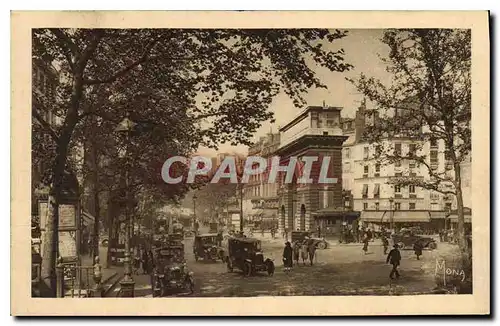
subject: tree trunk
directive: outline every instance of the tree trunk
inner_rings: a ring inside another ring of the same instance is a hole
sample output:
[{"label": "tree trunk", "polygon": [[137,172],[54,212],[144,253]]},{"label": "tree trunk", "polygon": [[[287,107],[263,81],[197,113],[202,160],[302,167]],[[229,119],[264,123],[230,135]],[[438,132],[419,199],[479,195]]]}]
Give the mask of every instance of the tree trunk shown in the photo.
[{"label": "tree trunk", "polygon": [[58,253],[59,225],[59,215],[58,208],[62,192],[69,145],[73,131],[78,121],[78,110],[83,90],[82,77],[74,77],[70,108],[64,122],[62,130],[57,142],[56,155],[53,166],[53,179],[50,191],[48,210],[49,210],[46,225],[45,243],[43,246],[41,273],[42,282],[46,289],[44,289],[44,296],[56,297],[56,289],[57,281],[55,271]]},{"label": "tree trunk", "polygon": [[108,214],[107,218],[108,224],[108,238],[107,257],[105,266],[108,268],[110,267],[111,257],[111,249],[114,237],[114,208],[112,199],[113,194],[112,191],[109,191],[108,194],[107,214]]},{"label": "tree trunk", "polygon": [[460,165],[457,161],[454,165],[455,179],[456,188],[457,210],[457,218],[458,216],[457,225],[457,233],[459,248],[462,254],[468,256],[468,252],[467,243],[464,230],[464,215],[463,196],[461,186],[461,174]]}]

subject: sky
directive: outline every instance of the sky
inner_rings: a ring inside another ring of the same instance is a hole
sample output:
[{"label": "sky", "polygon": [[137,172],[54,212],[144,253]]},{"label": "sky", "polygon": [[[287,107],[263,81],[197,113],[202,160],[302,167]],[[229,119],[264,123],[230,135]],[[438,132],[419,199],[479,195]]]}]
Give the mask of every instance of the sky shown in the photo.
[{"label": "sky", "polygon": [[[342,117],[354,117],[356,110],[364,97],[344,78],[355,78],[362,73],[383,80],[388,80],[388,75],[379,57],[388,55],[388,47],[380,41],[384,30],[364,29],[348,30],[348,36],[332,44],[332,49],[344,48],[345,54],[345,62],[349,63],[355,67],[347,72],[332,72],[325,68],[319,67],[314,70],[320,79],[328,88],[324,89],[312,89],[304,96],[310,106],[320,106],[324,103],[329,106],[342,107]],[[300,112],[301,108],[296,108],[288,97],[283,92],[275,98],[269,110],[274,111],[276,123],[272,124],[265,122],[254,135],[255,140],[271,131],[276,133],[280,126],[284,125]],[[222,143],[217,151],[203,147],[198,148],[198,155],[215,156],[217,152],[222,153],[236,153],[247,154],[248,147],[244,145],[234,146]]]}]

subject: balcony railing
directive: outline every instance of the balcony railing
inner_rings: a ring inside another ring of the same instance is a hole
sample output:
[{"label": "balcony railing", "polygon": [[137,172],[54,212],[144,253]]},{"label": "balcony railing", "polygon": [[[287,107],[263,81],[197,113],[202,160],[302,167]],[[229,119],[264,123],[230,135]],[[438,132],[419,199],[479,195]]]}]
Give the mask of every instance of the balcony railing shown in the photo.
[{"label": "balcony railing", "polygon": [[326,132],[329,135],[339,136],[342,135],[342,129],[338,127],[329,127],[327,128],[308,128],[304,129],[293,135],[289,137],[283,136],[280,146],[281,147],[283,147],[292,142],[304,136],[310,135],[314,136],[318,136],[325,135]]}]

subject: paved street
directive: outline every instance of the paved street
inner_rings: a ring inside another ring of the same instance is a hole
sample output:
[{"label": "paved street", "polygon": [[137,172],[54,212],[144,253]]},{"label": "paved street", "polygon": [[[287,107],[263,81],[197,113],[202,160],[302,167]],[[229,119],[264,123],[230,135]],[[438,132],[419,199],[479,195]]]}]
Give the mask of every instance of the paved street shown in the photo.
[{"label": "paved street", "polygon": [[[401,280],[391,282],[388,276],[391,266],[386,264],[382,246],[378,240],[370,244],[369,253],[365,255],[361,250],[362,244],[340,245],[336,244],[325,250],[318,250],[318,263],[313,266],[295,266],[292,272],[288,273],[283,272],[281,257],[283,245],[280,241],[263,241],[263,248],[265,256],[274,259],[277,269],[274,276],[269,276],[265,273],[252,277],[245,277],[238,271],[228,273],[223,262],[196,262],[192,253],[192,239],[185,239],[187,266],[193,271],[196,283],[194,296],[208,297],[298,295],[338,295],[403,294],[428,292],[436,286],[435,277],[436,259],[443,257],[449,257],[454,247],[450,245],[440,243],[436,251],[424,251],[423,257],[419,262],[410,250],[402,251]],[[152,296],[149,276],[143,275],[135,276],[136,284],[136,297],[148,297]]]}]

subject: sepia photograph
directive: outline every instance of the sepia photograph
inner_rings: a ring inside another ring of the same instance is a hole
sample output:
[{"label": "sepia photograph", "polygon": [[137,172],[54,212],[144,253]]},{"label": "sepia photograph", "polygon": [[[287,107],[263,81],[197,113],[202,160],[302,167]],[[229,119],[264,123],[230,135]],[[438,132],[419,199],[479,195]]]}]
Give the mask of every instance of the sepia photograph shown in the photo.
[{"label": "sepia photograph", "polygon": [[[268,307],[267,315],[286,297],[295,300],[293,305],[274,309],[274,315],[291,314],[295,304],[304,315],[371,314],[397,302],[427,302],[396,307],[393,314],[468,313],[489,313],[489,49],[487,12],[438,12],[406,16],[405,12],[371,14],[389,17],[385,26],[347,22],[348,13],[326,12],[315,21],[313,13],[302,12],[297,20],[277,12],[220,12],[222,23],[217,23],[217,14],[160,12],[150,13],[12,12],[13,36],[24,40],[13,47],[13,71],[24,75],[13,79],[13,146],[13,175],[19,176],[13,189],[12,228],[12,292],[20,282],[24,293],[13,294],[19,314],[60,314],[51,297],[68,312],[77,301],[90,309],[72,308],[81,314],[124,311],[127,305],[138,315],[186,314],[186,308],[175,309],[173,302],[219,304],[218,308],[190,308],[229,314],[255,314],[262,310],[244,306],[249,302]],[[303,306],[311,298],[325,300],[318,309]],[[268,24],[272,16],[284,18],[283,28]],[[333,306],[345,299],[349,306],[343,313]],[[155,25],[167,13],[172,25]],[[153,311],[159,308],[167,302],[171,311]],[[28,236],[31,243],[31,257],[27,257]],[[338,14],[335,24],[324,22]],[[145,24],[139,27],[132,14]],[[441,23],[429,23],[441,15]],[[197,18],[206,24],[190,24]]]}]

